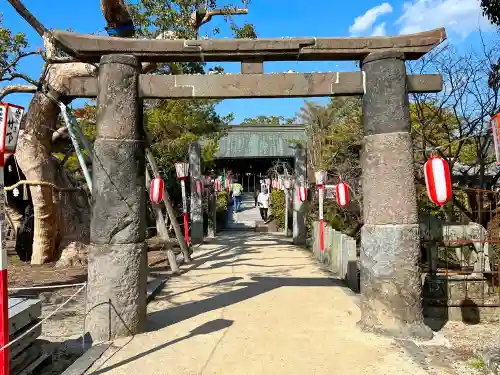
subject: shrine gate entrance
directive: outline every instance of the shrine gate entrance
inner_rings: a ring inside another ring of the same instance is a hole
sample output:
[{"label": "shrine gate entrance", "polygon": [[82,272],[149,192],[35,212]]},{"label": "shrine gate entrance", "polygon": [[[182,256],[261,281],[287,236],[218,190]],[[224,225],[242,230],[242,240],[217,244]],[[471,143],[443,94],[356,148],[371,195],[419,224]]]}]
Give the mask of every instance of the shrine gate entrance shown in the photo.
[{"label": "shrine gate entrance", "polygon": [[[145,300],[146,266],[144,254],[145,213],[144,170],[144,133],[142,128],[140,99],[145,98],[270,98],[363,95],[364,138],[362,158],[364,226],[362,230],[361,273],[361,328],[399,337],[432,338],[432,332],[423,322],[421,298],[421,281],[417,265],[420,252],[419,230],[410,131],[409,92],[438,92],[443,88],[441,75],[406,75],[405,61],[418,59],[447,38],[443,28],[417,34],[387,37],[182,40],[149,40],[103,37],[56,30],[51,33],[61,52],[47,57],[54,62],[60,58],[89,63],[99,63],[99,76],[74,78],[68,81],[66,95],[72,97],[98,97],[97,136],[94,147],[97,164],[93,171],[91,250],[89,254],[88,321],[93,340],[106,340],[117,336],[134,334],[143,330],[146,316]],[[241,74],[156,76],[141,73],[141,62],[197,62],[241,61]],[[330,61],[335,60],[360,61],[360,72],[264,74],[264,61]],[[305,151],[297,148],[295,158],[296,181],[295,192],[305,181]],[[297,215],[296,222],[299,227],[305,224],[303,215]],[[293,210],[300,213],[302,208],[297,204]],[[199,155],[199,145],[192,150]],[[193,177],[200,178],[198,169]],[[299,244],[304,238],[297,237]]]}]

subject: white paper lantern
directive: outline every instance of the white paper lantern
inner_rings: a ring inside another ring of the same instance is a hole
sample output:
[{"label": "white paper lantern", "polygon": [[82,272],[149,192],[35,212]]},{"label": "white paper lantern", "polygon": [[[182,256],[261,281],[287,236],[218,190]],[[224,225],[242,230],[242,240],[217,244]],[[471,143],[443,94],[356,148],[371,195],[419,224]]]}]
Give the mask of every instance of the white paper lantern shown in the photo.
[{"label": "white paper lantern", "polygon": [[316,172],[315,173],[316,184],[318,185],[324,185],[326,182],[327,176],[327,172],[325,171],[318,171]]},{"label": "white paper lantern", "polygon": [[182,179],[187,177],[189,173],[189,164],[185,162],[177,162],[179,163],[175,163],[175,167],[177,176],[179,179]]},{"label": "white paper lantern", "polygon": [[336,199],[337,203],[341,208],[345,208],[348,205],[349,201],[349,192],[348,185],[341,181],[336,186]]}]

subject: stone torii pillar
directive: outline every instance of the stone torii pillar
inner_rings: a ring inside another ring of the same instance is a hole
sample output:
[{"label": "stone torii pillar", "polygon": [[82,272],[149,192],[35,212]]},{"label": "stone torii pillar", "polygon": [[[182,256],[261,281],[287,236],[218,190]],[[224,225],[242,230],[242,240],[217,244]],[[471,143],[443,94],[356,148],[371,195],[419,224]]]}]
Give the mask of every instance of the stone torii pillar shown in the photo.
[{"label": "stone torii pillar", "polygon": [[293,192],[293,243],[296,245],[302,246],[306,244],[306,226],[305,203],[300,200],[299,195],[299,187],[306,186],[307,172],[306,149],[300,145],[295,145],[295,176]]},{"label": "stone torii pillar", "polygon": [[88,271],[87,323],[93,341],[109,340],[117,337],[133,335],[144,330],[146,317],[147,258],[145,244],[146,214],[145,171],[145,146],[138,94],[138,82],[140,71],[140,64],[136,57],[128,55],[108,55],[101,58],[99,68],[99,86],[97,116],[97,137],[94,144],[94,150],[91,230]]},{"label": "stone torii pillar", "polygon": [[423,322],[420,269],[419,271],[420,241],[410,126],[410,118],[404,55],[400,53],[387,52],[369,54],[362,62],[365,90],[363,98],[364,132],[362,163],[363,178],[362,180],[364,225],[361,232],[361,317],[360,326],[364,329],[398,337],[416,337],[429,340],[432,336],[432,331]]},{"label": "stone torii pillar", "polygon": [[202,202],[203,192],[197,194],[195,187],[195,181],[200,180],[201,178],[201,146],[199,142],[192,142],[189,147],[189,163],[191,187],[190,211],[191,225],[191,242],[194,244],[199,244],[203,242],[204,229],[203,224],[203,211]]}]

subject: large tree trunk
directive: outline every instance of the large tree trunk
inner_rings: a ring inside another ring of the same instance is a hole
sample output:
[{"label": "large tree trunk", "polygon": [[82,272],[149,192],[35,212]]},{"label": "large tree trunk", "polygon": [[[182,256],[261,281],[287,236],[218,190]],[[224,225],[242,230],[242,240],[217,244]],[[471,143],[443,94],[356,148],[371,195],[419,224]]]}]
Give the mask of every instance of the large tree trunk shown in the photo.
[{"label": "large tree trunk", "polygon": [[[40,264],[56,260],[58,255],[57,248],[71,247],[74,256],[79,256],[82,249],[78,242],[88,243],[89,229],[89,204],[80,193],[61,193],[62,204],[57,204],[59,194],[50,187],[36,186],[31,186],[30,190],[34,209],[34,237],[31,264]],[[52,150],[52,134],[58,128],[57,124],[60,107],[44,93],[36,92],[31,100],[24,125],[24,130],[19,138],[16,155],[19,165],[27,180],[36,181],[47,181],[62,187],[68,187],[72,185],[57,161],[51,156]],[[92,75],[95,71],[95,66],[79,63],[54,65],[50,67],[45,81],[57,92],[64,93],[64,87],[69,77]],[[63,259],[61,263],[65,265],[71,263],[70,259]]]},{"label": "large tree trunk", "polygon": [[[24,131],[20,136],[16,153],[19,165],[27,180],[44,181],[55,183],[55,168],[51,156],[51,142],[53,130],[56,126],[59,110],[58,106],[42,93],[36,93],[32,99],[27,114]],[[46,187],[31,186],[30,190],[34,208],[34,237],[31,264],[41,264],[54,259],[57,233],[57,224],[56,207],[53,202],[52,188]]]}]

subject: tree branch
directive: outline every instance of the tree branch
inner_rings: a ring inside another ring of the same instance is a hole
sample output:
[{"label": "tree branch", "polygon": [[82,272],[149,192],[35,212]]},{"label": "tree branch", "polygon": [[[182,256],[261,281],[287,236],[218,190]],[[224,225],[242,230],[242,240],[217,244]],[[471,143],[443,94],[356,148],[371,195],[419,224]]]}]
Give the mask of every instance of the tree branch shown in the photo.
[{"label": "tree branch", "polygon": [[15,9],[34,29],[39,35],[43,37],[48,31],[46,27],[42,25],[38,19],[22,4],[20,0],[7,0]]},{"label": "tree branch", "polygon": [[132,23],[132,19],[127,7],[123,0],[101,0],[101,10],[104,17],[109,27],[113,27],[119,25]]},{"label": "tree branch", "polygon": [[22,58],[34,55],[40,55],[40,52],[26,52],[24,53],[19,53],[19,55],[14,58],[6,67],[0,70],[0,80],[5,80],[1,78],[8,74],[13,70],[14,70]]},{"label": "tree branch", "polygon": [[0,100],[3,100],[4,97],[10,94],[15,93],[32,93],[36,92],[37,88],[36,86],[26,85],[8,85],[1,88],[0,89]]},{"label": "tree branch", "polygon": [[26,75],[21,73],[12,73],[6,78],[1,78],[0,81],[11,81],[18,78],[23,80],[35,86],[37,86],[39,83],[35,80],[32,79]]}]

